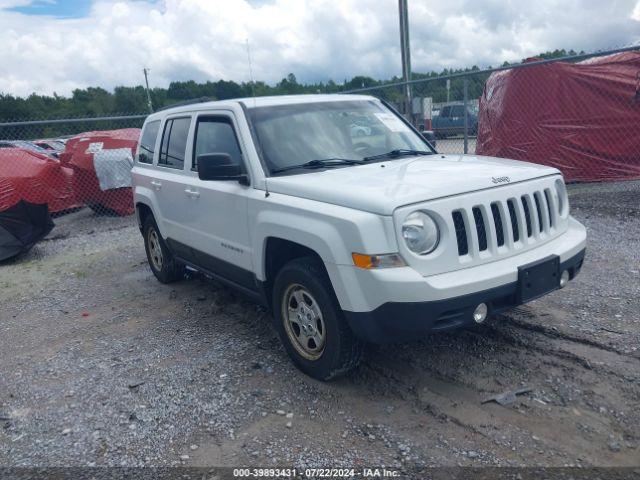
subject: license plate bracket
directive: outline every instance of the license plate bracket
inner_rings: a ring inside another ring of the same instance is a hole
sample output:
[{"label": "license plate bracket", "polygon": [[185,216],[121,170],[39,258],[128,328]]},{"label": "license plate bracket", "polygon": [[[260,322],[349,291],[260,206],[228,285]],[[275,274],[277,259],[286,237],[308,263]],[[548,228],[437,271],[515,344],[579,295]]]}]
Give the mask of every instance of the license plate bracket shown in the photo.
[{"label": "license plate bracket", "polygon": [[520,303],[524,303],[542,296],[560,287],[560,260],[558,255],[553,255],[518,268],[518,292]]}]

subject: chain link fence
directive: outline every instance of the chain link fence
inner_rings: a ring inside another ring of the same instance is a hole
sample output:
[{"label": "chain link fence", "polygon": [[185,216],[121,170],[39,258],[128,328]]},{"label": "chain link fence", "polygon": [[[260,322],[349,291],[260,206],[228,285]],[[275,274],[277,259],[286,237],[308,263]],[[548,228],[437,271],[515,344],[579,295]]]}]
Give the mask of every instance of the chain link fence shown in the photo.
[{"label": "chain link fence", "polygon": [[[604,192],[639,191],[640,169],[640,46],[548,60],[531,59],[521,64],[410,80],[414,97],[410,110],[404,102],[395,105],[418,127],[434,136],[437,150],[444,154],[477,154],[515,159],[552,166],[561,170],[568,182],[581,185],[574,191],[585,193],[585,184]],[[28,248],[51,231],[54,219],[82,209],[98,216],[128,216],[134,213],[130,171],[145,115],[119,115],[110,117],[43,120],[0,123],[0,261]],[[402,98],[403,81],[343,93],[369,93],[392,101]]]},{"label": "chain link fence", "polygon": [[97,217],[131,216],[134,212],[131,184],[131,169],[145,115],[121,115],[109,117],[43,120],[0,123],[0,263],[30,249],[34,244],[48,235],[61,217],[73,218],[78,211],[85,211]]},{"label": "chain link fence", "polygon": [[395,107],[417,127],[433,133],[438,151],[447,154],[478,154],[526,161],[552,166],[561,170],[568,182],[608,182],[640,179],[640,45],[613,50],[548,59],[532,58],[520,64],[482,70],[475,70],[353,90],[347,93],[367,93],[385,98],[396,97],[406,83],[412,84],[414,98],[409,111],[407,103],[398,102]]}]

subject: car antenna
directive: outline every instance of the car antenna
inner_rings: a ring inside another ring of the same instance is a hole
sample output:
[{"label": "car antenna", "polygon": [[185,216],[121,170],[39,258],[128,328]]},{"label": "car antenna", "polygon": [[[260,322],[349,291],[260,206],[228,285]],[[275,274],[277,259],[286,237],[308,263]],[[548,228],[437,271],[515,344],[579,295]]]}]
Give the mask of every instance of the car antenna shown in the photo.
[{"label": "car antenna", "polygon": [[[248,37],[246,40],[246,46],[248,62],[250,80],[252,96],[254,105],[254,109],[256,106],[255,84],[253,76],[251,58],[250,43]],[[268,187],[268,183],[265,178],[265,198],[269,198],[270,194]]]},{"label": "car antenna", "polygon": [[249,39],[247,37],[246,42],[246,46],[248,61],[249,72],[251,88],[252,95],[254,102],[254,109],[256,105],[255,100],[255,88],[252,69],[251,55]]}]

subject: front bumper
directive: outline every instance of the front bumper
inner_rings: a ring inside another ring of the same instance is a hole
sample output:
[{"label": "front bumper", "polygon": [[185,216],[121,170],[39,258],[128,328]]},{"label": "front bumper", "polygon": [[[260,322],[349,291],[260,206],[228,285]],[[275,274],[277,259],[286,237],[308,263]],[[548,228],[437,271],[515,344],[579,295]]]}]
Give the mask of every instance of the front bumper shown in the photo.
[{"label": "front bumper", "polygon": [[[344,312],[348,323],[355,334],[363,340],[373,343],[385,343],[410,340],[427,333],[452,329],[473,324],[473,312],[480,303],[487,304],[490,316],[523,303],[519,300],[518,281],[481,291],[440,300],[417,302],[387,302],[369,312]],[[585,248],[560,263],[560,271],[568,270],[572,280],[579,273],[584,261]]]}]

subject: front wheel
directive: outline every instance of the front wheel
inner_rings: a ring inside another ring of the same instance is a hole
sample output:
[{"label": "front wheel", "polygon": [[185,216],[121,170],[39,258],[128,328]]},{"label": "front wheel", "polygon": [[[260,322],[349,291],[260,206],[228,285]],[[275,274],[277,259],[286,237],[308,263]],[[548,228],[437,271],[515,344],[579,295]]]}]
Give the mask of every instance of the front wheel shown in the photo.
[{"label": "front wheel", "polygon": [[319,380],[327,380],[343,374],[356,367],[362,357],[363,343],[356,338],[347,325],[334,293],[329,279],[320,261],[311,257],[292,260],[282,268],[275,279],[273,293],[273,311],[275,327],[288,354],[297,367],[308,375]]}]

